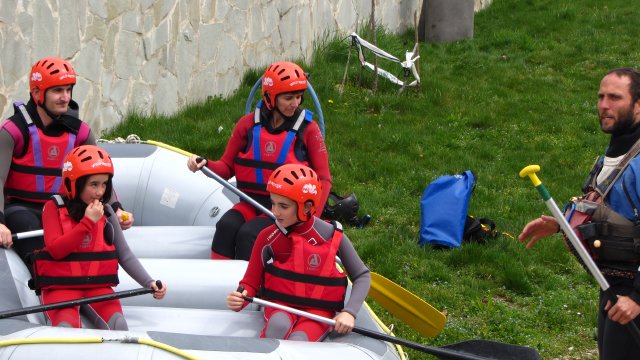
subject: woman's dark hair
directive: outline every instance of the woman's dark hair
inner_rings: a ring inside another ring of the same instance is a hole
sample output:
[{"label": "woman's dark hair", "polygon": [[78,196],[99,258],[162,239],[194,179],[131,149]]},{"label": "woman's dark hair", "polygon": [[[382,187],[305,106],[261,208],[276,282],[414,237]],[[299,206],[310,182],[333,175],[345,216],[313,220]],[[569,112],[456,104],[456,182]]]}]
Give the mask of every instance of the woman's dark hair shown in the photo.
[{"label": "woman's dark hair", "polygon": [[[76,197],[72,199],[67,199],[66,203],[68,211],[70,216],[74,221],[79,222],[84,216],[87,204],[79,198],[86,184],[89,175],[78,178],[76,182]],[[112,177],[110,174],[104,194],[102,198],[102,202],[106,204],[110,202],[113,187],[112,184]]]}]

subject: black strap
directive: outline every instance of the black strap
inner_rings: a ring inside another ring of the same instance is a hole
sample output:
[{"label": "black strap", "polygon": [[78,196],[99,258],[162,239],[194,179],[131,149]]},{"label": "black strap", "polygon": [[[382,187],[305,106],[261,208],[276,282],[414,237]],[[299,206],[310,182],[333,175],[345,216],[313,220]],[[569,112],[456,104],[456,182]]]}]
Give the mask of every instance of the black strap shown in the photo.
[{"label": "black strap", "polygon": [[35,175],[52,176],[56,176],[60,177],[62,174],[62,168],[53,168],[41,167],[31,166],[19,165],[12,163],[10,168],[15,171],[27,174]]},{"label": "black strap", "polygon": [[285,294],[268,289],[262,289],[263,297],[266,299],[281,301],[290,304],[307,307],[314,308],[333,310],[337,312],[342,310],[344,307],[344,301],[330,301],[313,299],[301,297]]},{"label": "black strap", "polygon": [[87,285],[114,284],[118,284],[119,280],[117,275],[104,275],[102,276],[93,276],[71,277],[66,277],[58,276],[60,277],[46,276],[37,276],[35,280],[35,287],[39,289],[45,286],[58,285],[68,286]]},{"label": "black strap", "polygon": [[75,262],[80,261],[103,261],[117,259],[117,255],[116,251],[110,251],[88,252],[80,252],[72,253],[65,257],[61,259],[54,259],[48,252],[44,251],[37,251],[35,257],[37,260],[50,261],[68,262],[73,261]]},{"label": "black strap", "polygon": [[265,272],[269,273],[277,277],[287,280],[304,283],[317,285],[328,286],[337,286],[346,287],[348,284],[346,277],[324,277],[298,273],[282,269],[272,265],[273,264],[269,264],[265,266]]}]

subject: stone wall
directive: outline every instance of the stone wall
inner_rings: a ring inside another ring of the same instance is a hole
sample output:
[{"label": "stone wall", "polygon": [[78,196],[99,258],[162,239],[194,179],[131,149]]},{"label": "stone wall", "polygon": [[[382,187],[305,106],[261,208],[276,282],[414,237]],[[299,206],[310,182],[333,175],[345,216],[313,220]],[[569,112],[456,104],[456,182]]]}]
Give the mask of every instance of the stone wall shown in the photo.
[{"label": "stone wall", "polygon": [[[4,118],[12,113],[11,102],[28,100],[28,77],[31,65],[39,58],[47,56],[61,56],[71,62],[79,76],[73,97],[80,105],[82,117],[87,120],[97,133],[116,124],[131,110],[149,113],[171,114],[186,104],[203,101],[209,96],[226,96],[237,88],[245,71],[251,68],[260,68],[275,60],[294,59],[310,60],[315,41],[336,35],[343,36],[370,19],[371,1],[364,0],[171,0],[0,0],[0,113]],[[421,6],[421,0],[376,0],[376,21],[390,31],[401,31],[414,27],[414,14]],[[474,0],[476,11],[484,7],[492,0]]]}]

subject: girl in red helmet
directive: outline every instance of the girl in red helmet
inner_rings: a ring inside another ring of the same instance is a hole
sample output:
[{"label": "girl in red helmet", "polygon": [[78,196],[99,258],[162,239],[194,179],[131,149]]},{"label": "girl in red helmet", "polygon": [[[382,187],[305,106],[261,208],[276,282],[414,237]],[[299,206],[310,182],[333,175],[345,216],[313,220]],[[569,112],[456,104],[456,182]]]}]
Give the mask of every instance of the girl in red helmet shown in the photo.
[{"label": "girl in red helmet", "polygon": [[[274,223],[259,234],[252,252],[246,272],[240,283],[239,291],[232,291],[227,298],[227,306],[236,312],[247,306],[242,296],[255,296],[258,292],[266,299],[336,320],[335,331],[344,335],[353,329],[356,316],[368,293],[370,284],[370,272],[360,259],[339,223],[328,223],[314,215],[322,198],[321,183],[315,171],[303,165],[289,164],[277,168],[268,180],[267,189],[270,193],[273,213],[280,225],[289,231],[285,236]],[[277,309],[265,308],[264,313],[266,323],[260,337],[307,341],[320,341],[332,330],[327,325]],[[338,254],[353,283],[348,302],[344,302],[347,283],[346,274],[336,268],[335,259]]]},{"label": "girl in red helmet", "polygon": [[[217,161],[198,160],[198,156],[194,155],[188,161],[187,166],[193,172],[205,165],[215,173],[226,179],[236,176],[237,187],[266,208],[270,206],[267,190],[267,181],[274,169],[281,165],[290,163],[307,165],[316,171],[322,184],[322,193],[315,207],[316,213],[320,217],[331,188],[331,177],[329,169],[327,151],[323,137],[317,124],[312,121],[312,112],[300,108],[307,85],[307,77],[299,66],[290,62],[277,62],[268,66],[262,78],[262,101],[258,102],[255,111],[241,118],[236,125],[222,157]],[[255,240],[260,231],[273,222],[246,201],[240,201],[217,222],[216,229],[212,244],[212,259],[241,259],[248,260]]]},{"label": "girl in red helmet", "polygon": [[[53,195],[60,192],[62,163],[65,156],[72,148],[82,145],[96,145],[96,140],[88,125],[79,119],[78,106],[72,99],[73,88],[76,83],[76,74],[70,63],[62,58],[46,57],[39,60],[33,65],[29,77],[29,87],[31,98],[27,104],[19,102],[14,103],[14,115],[0,123],[0,247],[13,247],[30,268],[29,254],[43,246],[42,237],[12,241],[11,234],[42,228],[42,204]],[[124,211],[114,195],[111,204],[115,210],[124,230],[133,224],[133,217],[128,215],[128,220],[123,220]]]},{"label": "girl in red helmet", "polygon": [[[112,287],[118,284],[118,265],[122,266],[141,286],[155,289],[153,295],[157,299],[162,299],[166,292],[166,286],[158,287],[129,248],[125,240],[116,215],[108,203],[112,187],[113,168],[111,159],[104,149],[91,145],[83,145],[72,150],[65,158],[62,173],[64,196],[56,195],[44,205],[43,218],[45,248],[34,253],[34,279],[36,289],[41,291],[42,304],[46,304],[114,293]],[[117,330],[128,330],[119,299],[89,304],[87,314],[97,328]],[[47,311],[46,315],[53,326],[80,327],[79,306],[62,309]]]}]

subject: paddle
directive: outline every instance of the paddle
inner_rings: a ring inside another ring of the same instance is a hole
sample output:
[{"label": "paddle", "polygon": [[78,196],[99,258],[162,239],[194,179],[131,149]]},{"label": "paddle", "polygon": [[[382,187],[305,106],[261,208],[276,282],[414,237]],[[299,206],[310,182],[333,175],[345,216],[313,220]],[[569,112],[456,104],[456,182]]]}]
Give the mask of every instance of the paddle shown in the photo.
[{"label": "paddle", "polygon": [[[617,296],[610,287],[608,282],[599,269],[575,233],[573,229],[564,216],[551,196],[549,192],[539,179],[536,174],[540,170],[540,166],[536,165],[529,165],[522,169],[519,174],[523,179],[528,176],[537,190],[554,217],[571,243],[591,274],[596,280],[604,293],[612,304],[617,303]],[[626,324],[627,328],[630,332],[636,343],[640,346],[640,328],[632,321]]]},{"label": "paddle", "polygon": [[[425,336],[433,337],[440,333],[444,327],[446,322],[445,315],[409,291],[381,276],[375,273],[371,272],[372,279],[369,295],[372,299],[380,304],[392,314],[416,331]],[[277,224],[275,217],[269,210],[205,166],[200,169],[205,175],[213,179],[242,199],[254,206],[273,220]],[[192,156],[192,153],[164,143],[152,140],[140,141],[138,142],[164,148],[178,153],[188,157]],[[286,230],[281,228],[279,229],[286,234]]]},{"label": "paddle", "polygon": [[[42,305],[28,307],[20,309],[11,310],[0,312],[0,319],[18,316],[22,315],[59,309],[92,303],[137,296],[154,292],[153,288],[141,288],[137,289],[129,290],[109,294],[86,298],[66,301]],[[156,280],[156,284],[158,288],[162,288],[162,284],[160,280]]]},{"label": "paddle", "polygon": [[432,337],[437,336],[445,326],[446,322],[446,316],[422,299],[381,275],[371,271],[371,286],[368,295],[391,313],[422,335]]},{"label": "paddle", "polygon": [[43,236],[43,231],[41,228],[40,230],[36,230],[19,233],[16,233],[12,234],[12,240],[23,239],[35,237],[39,236]]},{"label": "paddle", "polygon": [[[481,340],[476,340],[449,345],[442,347],[431,347],[407,340],[371,330],[358,327],[354,327],[353,332],[369,337],[408,347],[423,352],[434,355],[441,359],[484,360],[484,359],[513,360],[536,360],[541,359],[540,355],[536,350],[532,348]],[[275,308],[314,320],[331,326],[335,326],[335,320],[330,319],[293,308],[253,297],[245,296],[245,300],[263,306]]]}]

